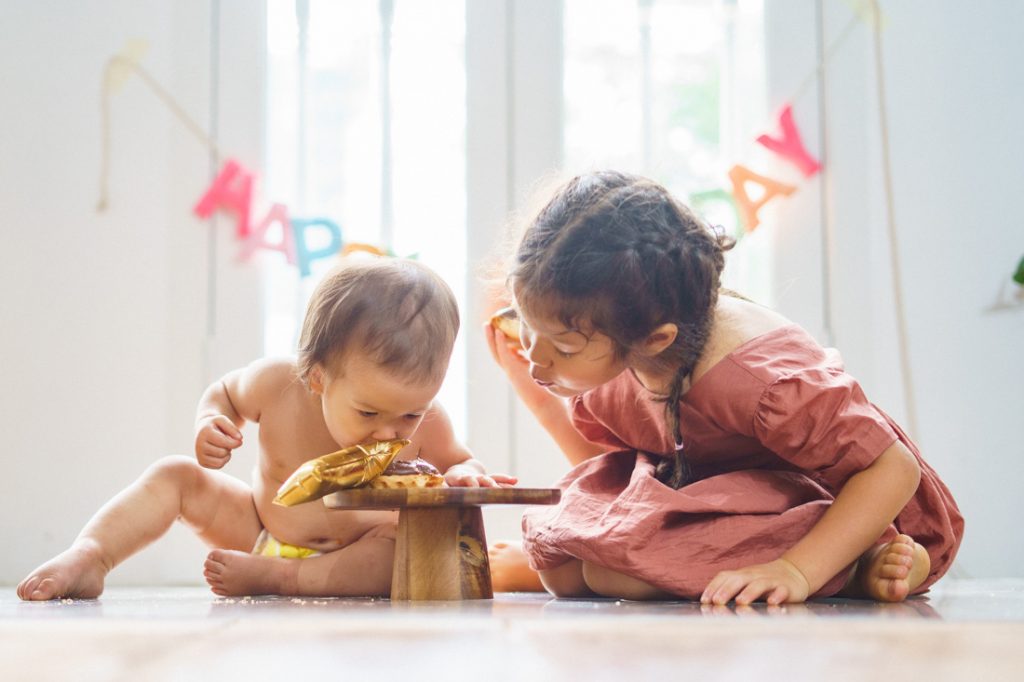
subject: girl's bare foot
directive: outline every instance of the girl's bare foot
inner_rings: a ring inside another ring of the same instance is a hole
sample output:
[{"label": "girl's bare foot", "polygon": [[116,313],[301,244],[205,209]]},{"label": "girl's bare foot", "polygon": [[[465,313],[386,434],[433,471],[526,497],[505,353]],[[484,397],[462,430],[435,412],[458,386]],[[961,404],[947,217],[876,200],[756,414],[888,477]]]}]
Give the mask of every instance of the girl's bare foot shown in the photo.
[{"label": "girl's bare foot", "polygon": [[269,594],[286,595],[297,594],[297,572],[299,559],[291,559],[254,555],[232,550],[217,549],[210,552],[204,564],[204,576],[214,593],[221,596],[239,596]]},{"label": "girl's bare foot", "polygon": [[491,545],[488,550],[493,590],[499,592],[541,592],[545,591],[538,574],[529,567],[526,556],[519,542],[500,541]]},{"label": "girl's bare foot", "polygon": [[901,602],[926,579],[930,570],[930,559],[925,549],[909,536],[901,534],[891,542],[875,547],[864,555],[859,563],[855,580],[865,597],[886,602]]},{"label": "girl's bare foot", "polygon": [[58,598],[75,598],[92,599],[98,597],[103,591],[105,578],[111,567],[104,561],[101,553],[97,547],[84,543],[77,543],[36,569],[17,586],[17,594],[24,601],[43,601]]}]

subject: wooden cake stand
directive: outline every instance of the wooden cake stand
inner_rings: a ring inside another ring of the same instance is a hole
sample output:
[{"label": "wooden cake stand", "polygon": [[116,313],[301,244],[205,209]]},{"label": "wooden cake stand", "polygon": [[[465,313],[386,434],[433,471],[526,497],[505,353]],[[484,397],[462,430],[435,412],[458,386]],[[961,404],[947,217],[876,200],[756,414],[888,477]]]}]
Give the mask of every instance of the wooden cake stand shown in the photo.
[{"label": "wooden cake stand", "polygon": [[493,596],[487,547],[480,505],[491,504],[550,505],[560,500],[560,489],[439,487],[403,489],[355,489],[339,491],[323,497],[325,506],[334,509],[400,509],[391,591],[392,601],[489,599]]}]

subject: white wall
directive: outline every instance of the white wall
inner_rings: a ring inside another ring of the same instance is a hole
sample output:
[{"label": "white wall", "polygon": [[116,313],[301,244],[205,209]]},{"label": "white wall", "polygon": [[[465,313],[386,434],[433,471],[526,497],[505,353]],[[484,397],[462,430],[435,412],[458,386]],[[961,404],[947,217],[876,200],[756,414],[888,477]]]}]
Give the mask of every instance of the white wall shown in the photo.
[{"label": "white wall", "polygon": [[[100,86],[105,62],[131,39],[145,39],[151,47],[141,63],[206,130],[219,130],[219,142],[249,166],[258,168],[262,129],[262,16],[259,3],[221,2],[218,66],[211,69],[211,3],[96,0],[78,3],[20,0],[0,6],[0,79],[5,85],[0,117],[0,200],[6,214],[0,232],[0,364],[3,380],[0,403],[4,476],[0,485],[0,527],[6,546],[19,548],[0,557],[0,583],[13,584],[44,559],[66,547],[95,510],[161,455],[190,452],[195,402],[210,379],[262,350],[255,271],[233,264],[235,246],[227,224],[212,225],[193,218],[189,212],[211,178],[208,153],[135,76],[111,101],[110,210],[97,214],[100,160]],[[187,530],[175,528],[168,538],[115,571],[110,583],[197,582],[205,549]],[[215,335],[208,335],[208,234],[216,237]],[[241,453],[230,469],[247,478],[253,453]],[[218,111],[211,109],[211,72],[220,75]]]},{"label": "white wall", "polygon": [[[1024,118],[1024,48],[1024,5],[990,0],[970,3],[897,0],[884,3],[883,53],[898,242],[918,431],[915,435],[925,456],[949,484],[966,518],[966,532],[955,574],[981,577],[1023,575],[1024,545],[1006,523],[1024,514],[1019,484],[1024,473],[1020,382],[1024,374],[1024,305],[994,313],[988,310],[999,297],[1021,304],[1009,276],[1024,253],[1024,238],[1014,197],[1024,180],[1024,132],[1018,122]],[[825,76],[826,146],[818,144],[816,88],[797,102],[795,110],[809,148],[824,152],[826,171],[790,199],[779,202],[775,218],[775,306],[839,349],[876,404],[907,425],[901,377],[883,186],[882,159],[872,35],[867,25],[858,25],[828,62]],[[815,36],[814,3],[803,0],[773,0],[767,3],[769,97],[772,108],[778,107],[816,63],[815,44],[793,36]],[[821,200],[835,236],[831,264],[831,325],[822,314]],[[850,4],[824,2],[826,46],[838,38],[850,15]]]},{"label": "white wall", "polygon": [[1024,517],[1020,483],[1024,478],[1024,400],[1020,388],[1024,371],[1024,306],[1002,312],[989,312],[1024,252],[1024,229],[1018,213],[1020,189],[1024,184],[1024,68],[1024,4],[990,1],[951,4],[940,13],[922,1],[897,5],[891,11],[892,22],[917,22],[899,41],[887,40],[894,155],[899,161],[895,178],[898,196],[906,197],[905,205],[896,207],[906,257],[907,306],[912,312],[910,334],[924,448],[952,481],[968,522],[961,567],[970,575],[1024,575],[1024,543],[1007,522]]}]

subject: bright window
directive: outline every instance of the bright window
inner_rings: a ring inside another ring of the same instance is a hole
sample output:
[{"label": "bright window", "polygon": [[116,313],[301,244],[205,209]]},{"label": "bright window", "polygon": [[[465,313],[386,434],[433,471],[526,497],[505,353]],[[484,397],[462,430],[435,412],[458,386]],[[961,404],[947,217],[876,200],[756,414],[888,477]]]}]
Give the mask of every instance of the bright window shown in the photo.
[{"label": "bright window", "polygon": [[[740,236],[740,226],[726,194],[731,187],[726,176],[730,167],[741,160],[757,127],[764,124],[763,24],[761,0],[564,0],[564,166],[572,173],[604,167],[640,173],[661,183],[731,235]],[[762,239],[751,239],[730,254],[726,282],[762,301],[768,296],[768,261]]]},{"label": "bright window", "polygon": [[[451,286],[463,311],[466,299],[465,208],[465,129],[464,2],[460,0],[349,0],[267,0],[268,83],[265,192],[270,200],[285,203],[294,217],[324,217],[339,223],[346,243],[357,242],[386,247],[401,256],[414,256],[437,271]],[[317,260],[312,276],[300,280],[296,269],[283,263],[278,253],[265,257],[266,345],[267,354],[293,354],[309,294],[334,259]],[[466,416],[464,333],[460,336],[446,382],[439,397],[451,416],[458,436],[464,437]]]}]

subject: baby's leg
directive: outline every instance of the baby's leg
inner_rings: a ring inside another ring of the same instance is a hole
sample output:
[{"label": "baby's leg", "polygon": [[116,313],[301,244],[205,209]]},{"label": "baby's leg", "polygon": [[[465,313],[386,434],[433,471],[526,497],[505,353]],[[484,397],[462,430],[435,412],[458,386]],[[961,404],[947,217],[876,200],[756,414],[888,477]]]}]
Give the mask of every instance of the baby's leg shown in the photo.
[{"label": "baby's leg", "polygon": [[909,536],[901,534],[892,541],[874,547],[863,555],[848,585],[840,592],[841,596],[872,599],[885,602],[897,602],[902,601],[927,578],[930,570],[930,558],[923,546],[916,542]]},{"label": "baby's leg", "polygon": [[223,596],[236,596],[266,594],[306,596],[388,596],[390,591],[395,548],[395,525],[385,524],[374,528],[346,547],[318,556],[300,559],[261,556],[239,551],[213,550],[207,557],[204,574],[214,593]]},{"label": "baby's leg", "polygon": [[594,592],[587,584],[584,578],[584,563],[576,558],[571,560],[555,568],[539,571],[539,577],[545,589],[554,596],[562,598],[585,597],[594,596]]},{"label": "baby's leg", "polygon": [[224,547],[251,548],[261,528],[249,487],[227,474],[202,468],[192,459],[185,457],[167,457],[155,463],[138,479],[103,506],[86,525],[70,548],[39,567],[20,583],[16,591],[23,600],[46,600],[59,597],[95,598],[103,592],[105,577],[114,567],[164,534],[176,519],[180,519],[195,530],[206,543]]},{"label": "baby's leg", "polygon": [[529,567],[526,555],[519,541],[500,541],[490,545],[488,553],[493,589],[497,592],[543,592],[545,589],[538,574]]}]

